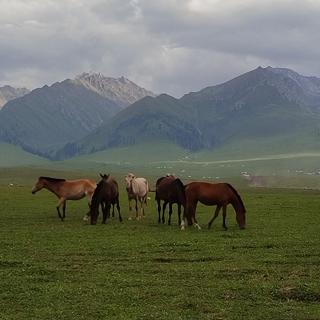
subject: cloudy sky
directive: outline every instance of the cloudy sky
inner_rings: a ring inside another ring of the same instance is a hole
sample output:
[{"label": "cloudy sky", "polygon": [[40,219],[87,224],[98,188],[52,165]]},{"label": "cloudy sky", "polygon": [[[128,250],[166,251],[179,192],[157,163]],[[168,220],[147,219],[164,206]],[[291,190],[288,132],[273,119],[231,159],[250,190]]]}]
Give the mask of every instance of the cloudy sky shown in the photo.
[{"label": "cloudy sky", "polygon": [[0,0],[0,86],[8,84],[33,88],[70,78],[85,71],[100,72],[107,76],[124,76],[157,93],[166,92],[178,97],[187,92],[198,90],[206,86],[220,83],[260,65],[291,68],[302,74],[320,76],[320,0],[147,0]]}]

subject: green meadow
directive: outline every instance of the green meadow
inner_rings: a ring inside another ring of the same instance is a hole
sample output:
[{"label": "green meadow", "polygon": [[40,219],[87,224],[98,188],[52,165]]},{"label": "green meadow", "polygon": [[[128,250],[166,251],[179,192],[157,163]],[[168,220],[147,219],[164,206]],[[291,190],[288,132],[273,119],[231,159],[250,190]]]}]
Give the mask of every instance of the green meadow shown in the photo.
[{"label": "green meadow", "polygon": [[[89,176],[93,178],[97,177],[97,172],[88,168],[84,171],[71,170],[63,171],[56,167],[49,170],[38,167],[0,169],[0,272],[1,276],[0,297],[0,318],[8,320],[15,319],[239,319],[320,319],[320,236],[320,192],[315,190],[249,187],[247,181],[238,176],[229,179],[239,190],[247,209],[247,230],[239,230],[236,224],[233,208],[229,207],[227,218],[228,231],[223,231],[221,215],[215,222],[212,229],[208,230],[206,226],[213,213],[213,207],[198,206],[197,217],[203,229],[199,231],[190,226],[184,233],[178,229],[176,209],[173,214],[173,225],[158,225],[153,193],[149,202],[146,218],[142,221],[129,221],[127,203],[123,183],[123,175],[127,167],[112,167],[121,189],[120,201],[124,222],[120,223],[117,218],[111,218],[106,225],[90,226],[81,220],[87,209],[86,200],[68,202],[66,222],[60,222],[55,209],[56,199],[54,195],[44,190],[35,195],[31,195],[31,188],[39,174],[71,178]],[[302,184],[314,185],[318,183],[315,177],[287,177],[287,183],[305,180]],[[166,172],[164,167],[158,171],[145,168],[152,187],[157,177]]]}]

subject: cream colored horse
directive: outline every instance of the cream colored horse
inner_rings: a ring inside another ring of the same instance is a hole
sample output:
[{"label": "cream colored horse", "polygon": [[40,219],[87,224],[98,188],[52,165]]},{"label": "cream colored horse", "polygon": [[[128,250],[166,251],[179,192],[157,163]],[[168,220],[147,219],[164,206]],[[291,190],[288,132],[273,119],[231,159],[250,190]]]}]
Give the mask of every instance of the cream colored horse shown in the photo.
[{"label": "cream colored horse", "polygon": [[[132,218],[132,208],[131,204],[133,199],[135,202],[136,215],[136,219],[138,220],[145,216],[145,206],[147,206],[147,200],[149,188],[148,183],[146,179],[141,177],[137,177],[132,173],[128,173],[126,177],[125,178],[127,194],[128,194],[129,209],[130,215],[129,220],[133,219]],[[138,201],[140,204],[140,215],[138,212]]]},{"label": "cream colored horse", "polygon": [[[47,177],[39,177],[38,180],[32,189],[32,195],[44,188],[50,191],[56,195],[60,199],[56,208],[58,213],[59,218],[63,221],[65,217],[66,203],[67,200],[79,200],[85,197],[87,197],[89,208],[91,204],[91,199],[96,187],[96,182],[92,180],[87,179],[71,180],[59,179]],[[61,205],[63,210],[63,215],[61,215],[60,210]],[[87,221],[87,215],[83,218]]]}]

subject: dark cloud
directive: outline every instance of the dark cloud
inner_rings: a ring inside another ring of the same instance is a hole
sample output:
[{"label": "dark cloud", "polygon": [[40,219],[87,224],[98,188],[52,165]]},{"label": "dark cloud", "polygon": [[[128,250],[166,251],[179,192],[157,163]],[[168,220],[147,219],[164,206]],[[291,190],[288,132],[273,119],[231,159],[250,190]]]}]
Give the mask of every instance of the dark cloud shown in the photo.
[{"label": "dark cloud", "polygon": [[288,67],[304,74],[320,75],[320,67],[318,63],[320,48],[318,31],[320,26],[320,5],[319,1],[277,0],[262,1],[250,0],[166,0],[161,1],[139,0],[67,0],[0,0],[1,11],[0,20],[0,85],[8,84],[32,87],[39,86],[72,77],[84,71],[98,71],[110,76],[124,75],[141,85],[156,92],[166,92],[179,96],[188,91],[201,89],[206,86],[216,84],[261,65],[267,65]]}]

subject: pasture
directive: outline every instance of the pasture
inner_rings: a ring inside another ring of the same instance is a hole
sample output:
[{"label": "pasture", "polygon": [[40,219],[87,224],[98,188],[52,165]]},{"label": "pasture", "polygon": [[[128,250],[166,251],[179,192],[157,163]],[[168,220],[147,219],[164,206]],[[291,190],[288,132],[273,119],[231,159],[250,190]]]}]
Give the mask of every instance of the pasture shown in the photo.
[{"label": "pasture", "polygon": [[[128,206],[123,183],[117,175],[120,186],[120,202],[124,222],[120,224],[117,218],[110,219],[106,225],[101,225],[101,214],[95,227],[82,222],[82,218],[87,209],[86,201],[68,202],[66,221],[61,222],[56,213],[56,197],[44,190],[35,196],[31,195],[31,188],[40,172],[29,169],[9,187],[10,176],[19,177],[19,170],[13,168],[12,171],[1,171],[0,184],[0,272],[1,276],[0,297],[0,319],[17,319],[228,319],[320,319],[320,192],[309,190],[239,188],[247,209],[247,230],[238,230],[232,207],[228,208],[227,223],[229,230],[223,231],[221,215],[214,223],[210,231],[205,228],[213,213],[213,207],[198,206],[197,219],[203,229],[199,231],[190,227],[183,233],[178,228],[175,206],[171,226],[158,224],[154,193],[148,205],[147,216],[143,221],[128,221]],[[150,184],[154,186],[155,178],[150,177]]]}]

